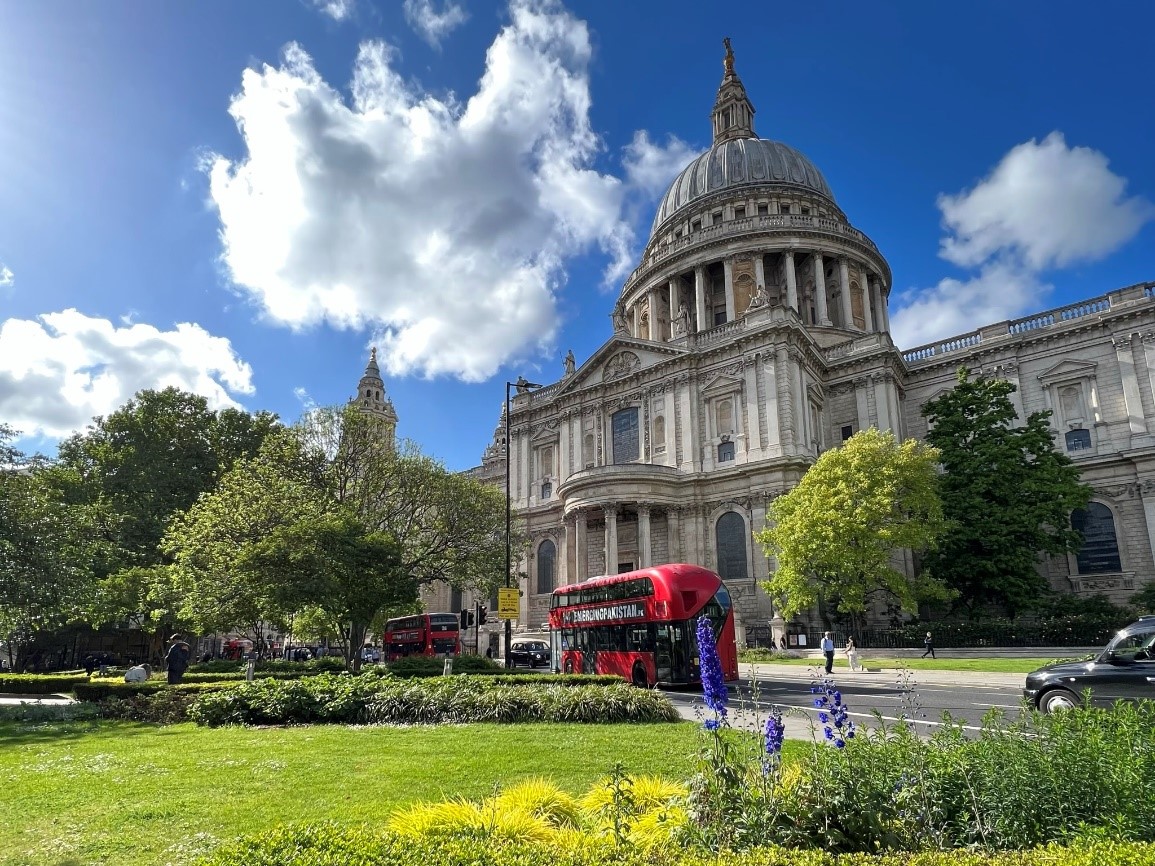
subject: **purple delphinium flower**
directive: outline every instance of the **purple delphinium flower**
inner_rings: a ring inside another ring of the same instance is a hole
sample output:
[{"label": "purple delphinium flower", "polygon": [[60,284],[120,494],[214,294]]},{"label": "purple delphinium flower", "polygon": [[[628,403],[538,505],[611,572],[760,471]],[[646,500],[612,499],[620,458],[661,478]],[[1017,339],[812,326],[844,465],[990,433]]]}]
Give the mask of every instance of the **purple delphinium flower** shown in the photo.
[{"label": "purple delphinium flower", "polygon": [[785,731],[781,715],[781,713],[768,715],[764,729],[764,754],[762,762],[763,775],[767,777],[780,761]]},{"label": "purple delphinium flower", "polygon": [[814,700],[815,707],[819,709],[818,718],[823,725],[824,737],[839,749],[845,747],[846,741],[855,737],[855,725],[849,718],[848,711],[840,691],[835,689],[831,680],[825,679],[820,683],[812,686],[811,691],[821,696]]},{"label": "purple delphinium flower", "polygon": [[701,677],[705,703],[715,713],[714,726],[707,725],[707,730],[716,730],[719,725],[727,716],[728,693],[718,655],[710,619],[703,615],[697,622],[696,633],[699,653]]}]

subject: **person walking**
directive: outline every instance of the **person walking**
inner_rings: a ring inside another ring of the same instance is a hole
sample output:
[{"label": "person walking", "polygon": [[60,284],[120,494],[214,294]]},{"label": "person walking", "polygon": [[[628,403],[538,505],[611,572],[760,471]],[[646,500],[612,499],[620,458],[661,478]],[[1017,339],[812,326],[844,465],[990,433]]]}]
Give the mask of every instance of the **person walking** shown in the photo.
[{"label": "person walking", "polygon": [[171,644],[166,655],[167,673],[167,680],[169,684],[177,684],[181,682],[185,671],[189,667],[191,650],[188,644],[184,642],[180,634],[175,634],[170,637]]},{"label": "person walking", "polygon": [[826,674],[831,674],[833,669],[834,659],[834,643],[832,639],[832,635],[830,631],[826,631],[820,643],[820,647],[825,657],[825,670]]},{"label": "person walking", "polygon": [[932,659],[936,658],[933,642],[932,633],[928,631],[924,639],[924,645],[925,649],[922,658],[924,658],[929,654]]},{"label": "person walking", "polygon": [[853,637],[848,637],[845,650],[849,667],[852,672],[857,672],[860,670],[859,666],[857,649]]}]

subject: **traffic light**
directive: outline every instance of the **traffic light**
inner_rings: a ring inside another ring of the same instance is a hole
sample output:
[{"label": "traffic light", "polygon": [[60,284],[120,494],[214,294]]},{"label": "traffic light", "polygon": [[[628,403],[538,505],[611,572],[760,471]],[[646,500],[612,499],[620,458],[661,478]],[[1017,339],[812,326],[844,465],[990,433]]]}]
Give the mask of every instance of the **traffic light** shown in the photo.
[{"label": "traffic light", "polygon": [[486,625],[488,609],[485,605],[478,605],[477,620],[478,625]]},{"label": "traffic light", "polygon": [[463,630],[468,627],[468,611],[464,609],[460,611],[460,628]]}]

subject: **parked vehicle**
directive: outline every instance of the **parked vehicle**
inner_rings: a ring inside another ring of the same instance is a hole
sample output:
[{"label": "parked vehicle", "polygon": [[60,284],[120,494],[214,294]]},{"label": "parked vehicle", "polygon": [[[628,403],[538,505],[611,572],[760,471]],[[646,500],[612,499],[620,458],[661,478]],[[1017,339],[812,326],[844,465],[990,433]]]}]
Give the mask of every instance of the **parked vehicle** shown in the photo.
[{"label": "parked vehicle", "polygon": [[1040,710],[1047,713],[1082,705],[1084,691],[1090,689],[1091,705],[1110,706],[1119,700],[1155,700],[1155,616],[1145,616],[1118,632],[1101,653],[1089,660],[1062,662],[1046,666],[1027,675],[1024,691],[1025,700]]},{"label": "parked vehicle", "polygon": [[512,666],[527,665],[533,668],[549,666],[551,658],[549,644],[539,639],[538,641],[519,641],[511,644],[510,655]]}]

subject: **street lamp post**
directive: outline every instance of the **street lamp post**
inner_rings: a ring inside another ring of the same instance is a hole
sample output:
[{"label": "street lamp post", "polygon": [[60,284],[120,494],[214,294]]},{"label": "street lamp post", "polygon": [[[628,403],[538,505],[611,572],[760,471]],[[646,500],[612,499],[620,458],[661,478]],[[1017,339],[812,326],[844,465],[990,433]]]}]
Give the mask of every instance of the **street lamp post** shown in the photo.
[{"label": "street lamp post", "polygon": [[[511,500],[510,394],[510,388],[518,387],[518,394],[543,387],[542,385],[529,382],[520,376],[516,382],[506,382],[504,423],[505,443],[505,492],[506,496],[505,513],[506,520],[505,533],[505,587],[512,587],[511,538],[511,519],[512,515]],[[512,638],[512,620],[506,617],[504,625],[504,649],[505,667],[512,668],[510,649]]]}]

